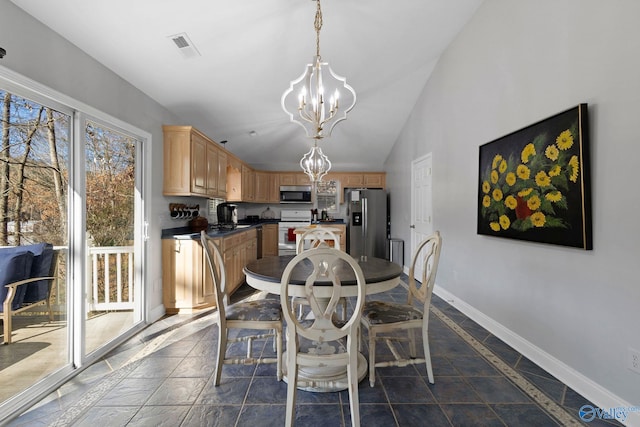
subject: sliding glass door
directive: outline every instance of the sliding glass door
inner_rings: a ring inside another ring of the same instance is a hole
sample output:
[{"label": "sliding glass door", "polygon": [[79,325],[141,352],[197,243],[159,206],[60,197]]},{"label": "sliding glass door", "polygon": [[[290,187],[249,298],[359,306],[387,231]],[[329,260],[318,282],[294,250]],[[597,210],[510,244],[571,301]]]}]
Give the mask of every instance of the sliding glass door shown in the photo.
[{"label": "sliding glass door", "polygon": [[[0,347],[0,425],[4,418],[19,413],[63,381],[72,377],[78,368],[95,361],[144,325],[144,245],[145,240],[143,162],[145,140],[135,128],[82,104],[46,89],[45,94],[27,89],[28,81],[17,84],[0,76],[0,111],[2,115],[0,139],[0,258],[3,247],[28,245],[41,242],[51,243],[58,252],[57,274],[49,296],[53,315],[51,319],[46,305],[37,305],[12,316],[11,343]],[[64,103],[54,100],[57,95]]]}]

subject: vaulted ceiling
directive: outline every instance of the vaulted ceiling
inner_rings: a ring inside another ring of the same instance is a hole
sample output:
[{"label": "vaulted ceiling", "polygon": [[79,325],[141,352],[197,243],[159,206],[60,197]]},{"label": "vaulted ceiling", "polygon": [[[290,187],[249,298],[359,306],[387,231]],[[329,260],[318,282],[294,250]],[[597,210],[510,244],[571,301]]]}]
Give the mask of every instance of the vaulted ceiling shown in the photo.
[{"label": "vaulted ceiling", "polygon": [[[181,119],[178,124],[193,125],[218,142],[226,140],[226,148],[254,167],[266,170],[298,170],[300,157],[313,145],[301,127],[290,122],[280,105],[281,96],[292,80],[300,76],[315,54],[315,0],[120,0],[98,1],[74,0],[11,0],[17,5],[165,107]],[[322,0],[323,24],[320,35],[320,53],[338,75],[344,76],[357,93],[357,103],[346,119],[336,126],[331,137],[321,141],[320,145],[332,162],[334,170],[380,170],[439,57],[475,12],[483,0]],[[190,56],[178,49],[171,36],[185,34],[199,54]]]}]

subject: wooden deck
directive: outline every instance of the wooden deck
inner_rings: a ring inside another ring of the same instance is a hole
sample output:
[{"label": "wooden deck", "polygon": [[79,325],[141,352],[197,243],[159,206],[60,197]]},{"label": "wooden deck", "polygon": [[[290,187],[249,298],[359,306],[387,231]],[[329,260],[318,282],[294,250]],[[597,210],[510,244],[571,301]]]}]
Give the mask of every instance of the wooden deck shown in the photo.
[{"label": "wooden deck", "polygon": [[[44,314],[26,314],[13,317],[13,343],[6,345],[0,344],[0,400],[4,401],[14,395],[23,391],[56,370],[61,368],[68,363],[68,329],[66,319],[56,316],[54,322],[49,322],[48,315]],[[86,339],[87,352],[91,352],[108,341],[114,338],[132,326],[133,322],[133,311],[119,311],[100,313],[91,317],[87,322]]]}]

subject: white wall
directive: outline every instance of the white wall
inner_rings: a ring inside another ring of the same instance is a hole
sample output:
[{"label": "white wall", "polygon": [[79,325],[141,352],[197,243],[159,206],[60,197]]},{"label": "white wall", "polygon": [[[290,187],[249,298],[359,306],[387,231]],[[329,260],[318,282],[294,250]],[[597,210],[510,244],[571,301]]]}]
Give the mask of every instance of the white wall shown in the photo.
[{"label": "white wall", "polygon": [[[436,284],[457,303],[480,312],[516,335],[515,343],[535,346],[524,350],[599,405],[640,404],[640,376],[626,368],[628,346],[640,350],[640,248],[640,194],[638,187],[640,92],[640,3],[635,0],[487,0],[456,40],[449,46],[428,82],[386,164],[387,179],[392,197],[392,234],[409,242],[411,160],[432,151],[434,167],[434,221],[443,236],[443,251]],[[594,249],[590,251],[477,235],[478,146],[581,103],[588,103],[591,138]]]},{"label": "white wall", "polygon": [[146,165],[149,182],[150,212],[148,218],[150,222],[147,258],[147,278],[149,294],[148,306],[154,318],[165,313],[162,303],[160,238],[163,218],[168,218],[168,204],[162,196],[162,124],[180,122],[174,116],[150,98],[27,14],[7,0],[0,0],[0,46],[6,49],[7,55],[0,62],[1,66],[141,129],[151,134],[152,153],[150,164]]}]

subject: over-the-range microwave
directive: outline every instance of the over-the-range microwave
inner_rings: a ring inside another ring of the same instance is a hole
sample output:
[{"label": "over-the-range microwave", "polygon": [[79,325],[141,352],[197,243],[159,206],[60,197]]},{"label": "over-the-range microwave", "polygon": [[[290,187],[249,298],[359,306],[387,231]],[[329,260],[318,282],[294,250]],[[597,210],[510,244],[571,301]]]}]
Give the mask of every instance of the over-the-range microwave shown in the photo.
[{"label": "over-the-range microwave", "polygon": [[312,197],[311,186],[301,185],[297,185],[295,186],[280,186],[280,203],[284,204],[287,203],[312,203]]}]

